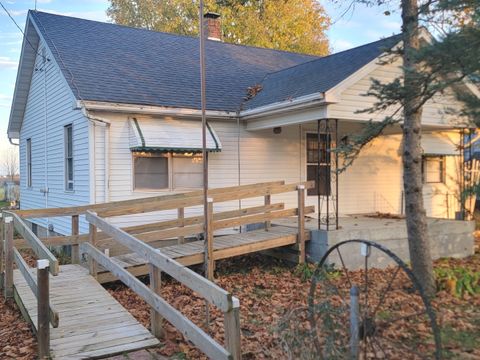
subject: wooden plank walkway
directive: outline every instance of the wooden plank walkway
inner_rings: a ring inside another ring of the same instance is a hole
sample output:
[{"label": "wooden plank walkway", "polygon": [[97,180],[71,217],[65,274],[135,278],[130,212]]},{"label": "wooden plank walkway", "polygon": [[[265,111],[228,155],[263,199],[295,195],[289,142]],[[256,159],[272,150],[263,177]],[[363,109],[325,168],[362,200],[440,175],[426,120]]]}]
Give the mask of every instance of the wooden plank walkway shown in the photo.
[{"label": "wooden plank walkway", "polygon": [[[59,276],[50,276],[50,300],[53,307],[59,314],[59,328],[51,328],[50,345],[52,358],[59,359],[79,359],[98,358],[146,348],[158,345],[159,341],[124,308],[80,265],[61,265]],[[36,329],[37,319],[37,303],[36,299],[19,270],[14,270],[14,283],[17,300],[21,301],[31,323]]]},{"label": "wooden plank walkway", "polygon": [[[220,236],[214,237],[213,248],[213,255],[215,260],[223,259],[255,252],[296,244],[298,228],[282,226],[272,226],[267,232],[263,229],[236,234]],[[204,241],[196,241],[187,243],[169,246],[157,250],[186,266],[204,263]],[[131,273],[137,276],[148,274],[148,268],[145,260],[140,256],[135,253],[129,253],[112,257],[115,262],[124,268],[128,269]],[[99,266],[98,275],[98,281],[102,283],[115,280],[113,276]],[[310,231],[305,231],[305,240],[310,240]]]}]

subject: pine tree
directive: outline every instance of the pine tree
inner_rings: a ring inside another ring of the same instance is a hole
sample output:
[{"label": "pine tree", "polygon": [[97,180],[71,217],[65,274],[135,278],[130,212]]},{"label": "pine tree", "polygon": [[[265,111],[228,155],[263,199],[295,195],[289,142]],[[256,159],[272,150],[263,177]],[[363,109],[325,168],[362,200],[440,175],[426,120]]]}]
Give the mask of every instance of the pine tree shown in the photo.
[{"label": "pine tree", "polygon": [[[423,203],[422,188],[422,169],[421,127],[422,109],[424,104],[434,96],[453,88],[457,97],[464,105],[463,110],[456,115],[463,120],[463,126],[480,126],[480,98],[475,94],[480,88],[480,0],[430,0],[423,2],[416,0],[401,0],[399,4],[393,1],[377,0],[359,0],[358,2],[369,5],[390,6],[400,5],[402,16],[402,46],[388,51],[384,61],[389,62],[396,57],[401,57],[403,61],[403,72],[402,76],[387,84],[374,80],[368,94],[376,97],[377,101],[372,107],[363,111],[372,113],[389,108],[397,108],[396,112],[386,117],[380,122],[369,122],[361,133],[351,137],[349,143],[336,149],[344,155],[346,167],[351,164],[364,146],[383,132],[386,127],[402,122],[403,129],[403,144],[402,153],[404,176],[405,210],[410,257],[413,270],[427,295],[435,296],[435,284],[427,228],[427,219]],[[420,34],[427,32],[421,25],[428,27],[435,35],[426,42]]]}]

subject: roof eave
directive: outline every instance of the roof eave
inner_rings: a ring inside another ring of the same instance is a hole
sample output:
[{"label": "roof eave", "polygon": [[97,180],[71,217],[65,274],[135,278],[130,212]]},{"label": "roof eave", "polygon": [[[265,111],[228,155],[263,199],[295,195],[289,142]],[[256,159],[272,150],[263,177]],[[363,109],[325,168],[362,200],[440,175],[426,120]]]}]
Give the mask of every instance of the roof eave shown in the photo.
[{"label": "roof eave", "polygon": [[[35,62],[35,51],[31,46],[38,46],[39,36],[35,28],[32,23],[32,19],[29,12],[25,27],[25,35],[23,38],[22,47],[19,64],[17,70],[17,74],[11,109],[9,119],[7,131],[7,135],[9,139],[19,139],[21,127],[22,127],[23,117],[30,87],[30,81],[21,81],[28,77],[30,79],[32,74]],[[26,58],[29,54],[34,56]],[[36,34],[32,33],[33,30]]]},{"label": "roof eave", "polygon": [[240,117],[245,120],[251,120],[259,118],[266,116],[273,115],[282,112],[295,110],[300,109],[304,109],[315,106],[322,105],[326,105],[330,103],[330,99],[326,98],[325,93],[318,92],[311,94],[307,95],[296,98],[270,104],[246,110],[240,111]]},{"label": "roof eave", "polygon": [[[169,116],[173,116],[181,118],[186,118],[201,119],[201,110],[195,109],[158,106],[131,104],[83,100],[85,101],[77,101],[77,108],[83,108],[89,111],[102,112],[136,114],[152,115]],[[235,118],[239,115],[234,111],[229,111],[207,110],[206,114],[209,119],[228,119]]]}]

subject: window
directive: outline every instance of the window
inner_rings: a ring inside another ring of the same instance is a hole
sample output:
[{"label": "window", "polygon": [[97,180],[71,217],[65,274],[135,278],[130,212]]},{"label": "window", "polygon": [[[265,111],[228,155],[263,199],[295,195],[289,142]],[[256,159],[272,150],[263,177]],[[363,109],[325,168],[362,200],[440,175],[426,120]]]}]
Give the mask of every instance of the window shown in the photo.
[{"label": "window", "polygon": [[135,171],[134,180],[134,189],[151,189],[155,190],[166,189],[169,187],[168,174],[168,158],[160,156],[144,157],[136,156],[134,159],[134,167]]},{"label": "window", "polygon": [[26,156],[27,172],[26,170],[27,176],[27,187],[32,187],[32,153],[31,138],[26,139]]},{"label": "window", "polygon": [[170,190],[190,188],[200,188],[203,183],[203,164],[201,155],[190,155],[150,153],[146,152],[138,152],[133,154],[134,179],[133,180],[135,190]]},{"label": "window", "polygon": [[176,155],[172,157],[173,179],[173,188],[201,188],[203,184],[203,162],[201,156],[182,156]]},{"label": "window", "polygon": [[[330,152],[330,136],[326,134],[320,134],[320,145],[319,143],[317,134],[309,133],[311,134],[307,134],[306,143],[307,174],[307,180],[310,181],[312,180],[316,182],[316,186],[306,192],[309,195],[330,195],[331,190],[330,185],[330,173],[331,169],[330,164],[331,157]],[[319,160],[320,155],[320,162]]]},{"label": "window", "polygon": [[445,183],[445,156],[423,156],[422,167],[423,183]]},{"label": "window", "polygon": [[73,149],[73,128],[72,124],[71,124],[64,127],[64,135],[65,157],[65,189],[70,191],[74,189],[74,171],[73,164],[74,166]]}]

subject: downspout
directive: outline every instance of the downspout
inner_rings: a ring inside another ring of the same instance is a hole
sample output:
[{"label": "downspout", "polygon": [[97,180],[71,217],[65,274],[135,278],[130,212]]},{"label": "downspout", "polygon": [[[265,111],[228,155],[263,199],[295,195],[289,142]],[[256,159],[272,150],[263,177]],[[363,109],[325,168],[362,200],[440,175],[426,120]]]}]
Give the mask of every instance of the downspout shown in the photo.
[{"label": "downspout", "polygon": [[109,158],[110,136],[110,125],[105,126],[104,137],[104,189],[104,202],[109,202]]},{"label": "downspout", "polygon": [[[48,174],[48,150],[47,145],[48,123],[48,110],[47,87],[47,67],[46,60],[43,67],[44,75],[44,133],[44,159],[45,175],[44,173],[45,180],[43,192],[45,197],[45,208],[49,207],[49,197]],[[50,231],[50,220],[47,216],[46,222],[47,226],[47,231],[46,233],[48,238]]]},{"label": "downspout", "polygon": [[91,194],[90,198],[92,203],[96,204],[97,200],[97,196],[96,192],[97,188],[96,181],[96,125],[94,121],[89,121],[91,125],[91,132],[89,127],[89,139],[92,140],[92,145],[89,144],[89,153],[91,150],[91,154],[90,158],[91,162],[90,175],[91,173],[90,179],[91,183],[90,184],[90,188]]},{"label": "downspout", "polygon": [[[104,135],[104,198],[104,202],[109,202],[109,159],[110,153],[109,149],[110,137],[110,123],[107,119],[91,115],[85,107],[81,106],[82,113],[89,121],[94,127],[99,126],[104,127],[105,130]],[[94,186],[93,187],[93,193],[94,201],[96,204],[96,174],[94,173],[92,178]],[[95,163],[96,156],[96,152],[95,129],[94,131],[93,158]]]},{"label": "downspout", "polygon": [[10,144],[14,146],[19,146],[19,143],[14,143],[10,137],[8,139]]}]

